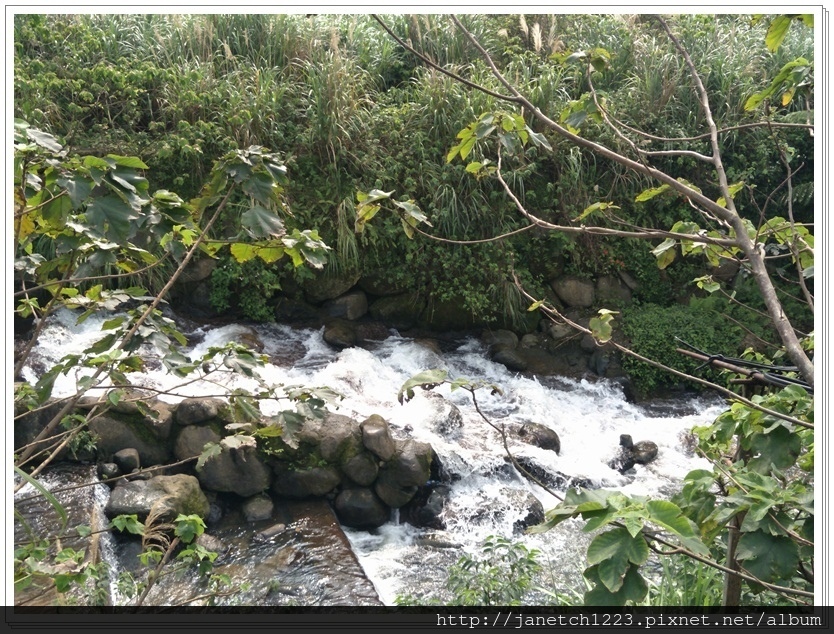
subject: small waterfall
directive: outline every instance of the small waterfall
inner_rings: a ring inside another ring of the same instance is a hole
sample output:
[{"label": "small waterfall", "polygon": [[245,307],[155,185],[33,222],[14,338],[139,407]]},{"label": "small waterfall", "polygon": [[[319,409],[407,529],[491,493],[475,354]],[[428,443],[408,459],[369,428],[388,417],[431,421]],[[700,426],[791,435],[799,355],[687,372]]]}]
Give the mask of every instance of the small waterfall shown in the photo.
[{"label": "small waterfall", "polygon": [[[408,437],[431,444],[451,479],[443,516],[445,530],[416,529],[397,512],[393,521],[372,532],[344,529],[354,553],[385,604],[393,605],[398,594],[442,596],[446,570],[462,553],[474,553],[487,535],[510,536],[539,551],[555,590],[583,588],[581,573],[590,536],[582,532],[578,522],[568,521],[546,534],[526,536],[517,529],[535,497],[546,510],[557,502],[550,494],[520,477],[505,458],[501,436],[479,416],[467,391],[441,385],[430,393],[419,390],[412,400],[401,405],[396,396],[405,380],[429,368],[445,368],[451,378],[465,377],[494,384],[501,392],[477,391],[478,407],[491,422],[511,431],[528,422],[546,426],[560,435],[560,454],[531,445],[510,434],[512,453],[548,473],[557,474],[555,488],[563,491],[571,480],[639,495],[669,496],[689,470],[710,467],[690,451],[686,436],[691,427],[711,422],[722,410],[722,401],[713,397],[682,397],[678,400],[637,405],[627,402],[619,384],[605,380],[595,381],[521,375],[489,360],[485,346],[475,339],[462,340],[453,350],[440,354],[437,349],[392,333],[387,339],[336,352],[324,342],[321,331],[273,324],[252,326],[232,325],[217,327],[202,326],[186,334],[196,343],[188,353],[195,358],[212,346],[234,340],[244,332],[256,333],[270,362],[259,373],[272,384],[327,386],[344,396],[335,412],[362,420],[374,413],[386,417],[396,438]],[[44,329],[34,363],[47,366],[68,352],[79,352],[98,336],[101,321],[92,317],[79,327],[73,324],[74,317],[61,313]],[[658,460],[624,475],[608,467],[623,433],[655,442],[659,448]],[[216,384],[195,382],[183,388],[160,367],[130,378],[134,383],[170,391],[165,400],[218,393]],[[291,600],[318,603],[327,595],[327,582],[322,582],[320,596],[301,581]],[[70,375],[56,380],[55,395],[72,393],[77,377]],[[236,535],[230,526],[226,537],[234,543],[251,543],[253,534]],[[242,545],[233,546],[230,561],[246,566]],[[254,388],[252,380],[236,376],[227,387]],[[274,601],[262,588],[247,599],[253,601]],[[265,415],[279,411],[278,403],[262,407]],[[33,379],[37,368],[27,367],[23,375]],[[115,547],[104,542],[102,552]]]}]

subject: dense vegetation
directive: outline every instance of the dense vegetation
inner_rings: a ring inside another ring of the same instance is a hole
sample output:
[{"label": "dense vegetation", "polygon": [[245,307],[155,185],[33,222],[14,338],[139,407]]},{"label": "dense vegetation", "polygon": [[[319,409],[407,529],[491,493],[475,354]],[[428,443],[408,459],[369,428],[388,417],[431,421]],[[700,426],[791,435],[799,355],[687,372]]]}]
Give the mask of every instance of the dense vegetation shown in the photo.
[{"label": "dense vegetation", "polygon": [[[81,363],[120,383],[135,368],[127,354],[144,337],[172,344],[166,365],[181,376],[205,366],[185,362],[174,350],[178,335],[156,309],[169,284],[200,245],[219,258],[211,300],[219,310],[238,310],[251,319],[270,319],[265,301],[315,273],[301,263],[324,266],[325,276],[348,270],[376,276],[398,289],[422,291],[433,302],[460,306],[482,324],[508,323],[521,331],[530,328],[525,291],[546,300],[552,278],[567,272],[591,279],[627,270],[637,281],[633,302],[616,318],[634,351],[681,369],[671,347],[676,335],[709,352],[741,353],[766,361],[784,354],[750,273],[721,270],[715,252],[690,240],[668,238],[660,244],[588,233],[523,232],[500,241],[461,244],[512,232],[526,225],[516,206],[530,208],[543,221],[564,226],[598,211],[597,226],[636,226],[694,234],[705,210],[623,166],[515,114],[503,114],[498,99],[437,71],[395,44],[368,16],[41,16],[17,15],[15,19],[15,259],[20,284],[39,283],[53,294],[19,291],[18,315],[47,314],[56,302],[107,307],[109,301],[153,302],[108,325],[112,331],[83,358],[68,359],[16,395],[34,408],[45,402],[56,374]],[[695,182],[713,207],[733,201],[755,236],[769,240],[767,277],[774,282],[793,334],[801,337],[804,352],[813,349],[813,252],[813,139],[806,128],[813,115],[810,32],[799,28],[773,45],[773,24],[737,16],[677,16],[672,38],[644,16],[469,16],[467,27],[533,107],[561,115],[561,124],[620,153],[634,148],[602,120],[604,113],[656,137],[684,139],[683,149],[652,154],[655,167]],[[541,529],[578,516],[599,532],[588,551],[586,604],[642,602],[649,590],[640,570],[658,544],[685,555],[684,573],[698,575],[697,560],[767,601],[804,602],[813,594],[813,411],[805,383],[736,401],[713,425],[697,430],[700,452],[716,469],[690,473],[681,492],[669,501],[628,497],[619,492],[571,490]],[[495,75],[444,16],[399,16],[386,19],[420,54],[484,87],[500,91]],[[444,241],[408,240],[396,215],[382,215],[355,233],[357,192],[392,190],[418,203]],[[703,107],[676,42],[693,58],[721,135],[720,153],[728,182],[718,183],[702,159]],[[504,164],[501,174],[519,199],[515,207],[486,165],[490,155],[475,145],[497,129],[502,144],[523,136],[536,141]],[[627,370],[648,389],[674,379],[637,360]],[[527,563],[518,587],[493,595],[518,601],[536,564],[527,553],[509,549]],[[238,349],[223,351],[236,371],[251,371],[252,354]],[[473,559],[454,571],[460,591],[481,566]],[[610,311],[590,324],[598,342],[610,337]],[[405,385],[437,385],[447,379],[434,371]],[[808,16],[782,16],[782,37],[792,22]],[[484,124],[483,113],[496,113],[501,126]],[[250,415],[257,410],[246,395],[237,395]],[[683,256],[701,250],[707,259],[674,257],[679,247]],[[15,462],[24,465],[35,450],[27,447]],[[660,526],[673,541],[663,541],[649,526]],[[241,263],[235,252],[261,255]],[[740,589],[721,600],[739,602]],[[493,600],[467,595],[466,603]],[[455,386],[476,390],[460,378]]]},{"label": "dense vegetation", "polygon": [[[78,152],[138,156],[147,164],[151,187],[176,191],[186,200],[197,193],[215,158],[232,149],[257,143],[283,155],[291,177],[287,192],[292,226],[315,229],[333,250],[324,273],[351,270],[378,275],[398,289],[423,291],[435,302],[454,302],[481,324],[507,324],[521,331],[531,328],[524,303],[507,272],[512,268],[533,292],[543,292],[554,273],[575,273],[591,279],[626,268],[637,280],[636,306],[669,306],[699,292],[690,281],[704,271],[701,263],[680,262],[661,271],[645,242],[529,231],[497,243],[460,245],[404,238],[396,218],[381,218],[358,237],[352,229],[356,191],[393,190],[416,201],[431,220],[436,234],[449,239],[477,240],[519,229],[524,223],[493,179],[472,178],[463,165],[445,160],[457,132],[496,104],[494,98],[473,91],[419,62],[384,34],[368,16],[208,15],[182,16],[146,15],[19,16],[15,17],[15,115],[49,132]],[[603,47],[612,53],[606,69],[595,78],[595,87],[616,110],[617,118],[657,136],[682,136],[698,124],[698,107],[683,64],[666,39],[639,16],[495,16],[472,16],[470,27],[496,56],[505,73],[539,106],[556,112],[587,94],[580,65],[553,63],[553,53]],[[534,151],[506,170],[506,178],[539,217],[556,222],[576,217],[602,194],[620,206],[619,215],[635,224],[666,228],[680,220],[698,220],[698,212],[679,199],[659,197],[647,202],[634,202],[649,182],[551,135],[552,152]],[[679,32],[717,105],[715,115],[721,129],[751,122],[744,102],[788,60],[809,52],[810,34],[798,32],[772,56],[761,47],[765,27],[738,16],[680,16]],[[485,66],[442,16],[393,16],[389,23],[427,56],[487,85],[495,85]],[[771,155],[776,140],[766,127],[732,131],[724,138],[724,157],[731,182],[743,179],[751,191],[772,191],[784,177]],[[271,317],[263,303],[281,288],[281,264],[242,277],[227,254],[215,277],[214,305],[260,321]],[[799,222],[812,220],[813,140],[804,129],[779,133],[801,168],[793,179],[794,215]],[[739,353],[738,326],[719,316],[728,309],[726,300],[714,313],[722,342],[714,352]],[[773,113],[776,120],[805,122],[808,103],[799,92],[789,106]],[[696,182],[704,167],[689,157],[671,156],[658,165],[690,173]],[[230,204],[216,228],[218,235],[235,234],[243,200]],[[768,342],[773,340],[754,312],[734,316]],[[757,307],[751,280],[738,275],[735,289]],[[811,317],[789,302],[790,315],[809,331]],[[605,127],[595,126],[583,133],[617,145]],[[639,308],[632,310],[634,324],[643,322]],[[770,204],[784,204],[784,189]]]}]

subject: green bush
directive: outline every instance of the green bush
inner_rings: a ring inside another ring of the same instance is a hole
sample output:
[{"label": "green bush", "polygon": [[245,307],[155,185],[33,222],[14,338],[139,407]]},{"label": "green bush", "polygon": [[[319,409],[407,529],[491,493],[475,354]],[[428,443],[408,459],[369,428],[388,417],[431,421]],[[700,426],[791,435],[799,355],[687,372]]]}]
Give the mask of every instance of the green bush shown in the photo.
[{"label": "green bush", "polygon": [[[626,308],[622,315],[622,330],[631,343],[632,349],[639,354],[686,373],[690,373],[714,381],[718,380],[717,373],[708,367],[695,371],[703,363],[676,352],[676,347],[685,348],[684,342],[708,354],[738,355],[742,334],[737,326],[722,319],[718,310],[718,298],[712,301],[700,300],[692,301],[689,306],[677,304],[666,306],[651,304]],[[622,366],[640,393],[647,394],[659,389],[680,385],[681,379],[664,371],[626,355]],[[698,384],[688,382],[687,387],[697,387]]]},{"label": "green bush", "polygon": [[[539,551],[499,536],[488,536],[481,546],[481,553],[477,556],[466,554],[459,558],[455,564],[450,567],[446,581],[446,588],[454,595],[449,605],[466,606],[520,606],[534,586],[534,578],[542,569],[538,561]],[[399,595],[396,600],[397,605],[440,604],[436,598],[418,599],[411,595]]]},{"label": "green bush", "polygon": [[230,310],[238,312],[248,319],[258,322],[270,322],[275,320],[271,299],[281,287],[278,270],[275,265],[268,265],[258,258],[249,260],[242,264],[230,257],[212,271],[210,301],[213,308],[219,312]]}]

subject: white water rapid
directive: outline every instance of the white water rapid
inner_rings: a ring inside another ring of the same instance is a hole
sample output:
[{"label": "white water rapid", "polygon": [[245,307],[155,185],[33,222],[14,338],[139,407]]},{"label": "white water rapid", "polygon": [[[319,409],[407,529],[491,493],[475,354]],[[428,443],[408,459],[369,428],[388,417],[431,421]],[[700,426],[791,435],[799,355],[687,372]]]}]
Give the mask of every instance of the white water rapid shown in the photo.
[{"label": "white water rapid", "polygon": [[[445,368],[451,378],[483,379],[498,386],[502,393],[477,392],[478,403],[486,416],[496,424],[511,426],[531,421],[551,427],[561,438],[560,455],[511,439],[511,451],[550,472],[590,481],[593,485],[639,495],[670,495],[688,471],[709,466],[690,451],[685,434],[694,426],[711,422],[723,408],[720,399],[681,397],[677,401],[636,405],[627,402],[619,385],[610,381],[531,377],[515,373],[488,359],[486,347],[476,340],[465,340],[441,355],[422,342],[406,339],[391,331],[389,338],[338,352],[326,345],[319,330],[300,330],[276,325],[199,326],[187,335],[197,342],[187,353],[193,357],[238,337],[243,332],[256,332],[272,362],[259,371],[266,381],[287,385],[327,386],[344,396],[335,411],[362,420],[374,413],[387,418],[396,437],[411,437],[431,444],[447,472],[456,475],[443,516],[447,529],[440,531],[421,529],[393,521],[373,532],[345,529],[356,554],[384,603],[392,606],[399,594],[443,598],[446,570],[462,553],[478,553],[481,541],[490,534],[511,537],[541,551],[547,585],[559,592],[584,592],[581,576],[589,536],[581,532],[581,523],[568,521],[546,534],[531,536],[514,533],[513,524],[526,515],[525,497],[532,493],[548,510],[558,502],[545,491],[521,478],[507,463],[500,436],[478,416],[468,392],[443,385],[432,390],[459,408],[464,423],[458,430],[442,424],[442,410],[449,405],[419,390],[414,399],[401,406],[396,395],[405,380],[430,368]],[[63,312],[54,317],[43,332],[31,366],[22,373],[30,382],[38,379],[32,367],[47,368],[65,354],[78,353],[100,336],[103,318],[92,317],[77,327],[74,314]],[[660,447],[657,460],[623,475],[606,465],[617,449],[620,434],[631,434],[635,441],[652,440]],[[129,377],[138,386],[149,386],[172,391],[162,400],[219,393],[216,384],[197,382],[177,389],[180,382],[160,368]],[[76,378],[60,376],[53,394],[60,397],[74,391]],[[247,387],[247,379],[235,378],[234,384]]]}]

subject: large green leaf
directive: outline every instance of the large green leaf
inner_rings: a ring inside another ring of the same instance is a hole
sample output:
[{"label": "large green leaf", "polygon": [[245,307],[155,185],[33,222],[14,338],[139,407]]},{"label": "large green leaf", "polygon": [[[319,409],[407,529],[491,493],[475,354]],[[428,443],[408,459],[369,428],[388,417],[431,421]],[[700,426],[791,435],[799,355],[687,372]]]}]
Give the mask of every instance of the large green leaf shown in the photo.
[{"label": "large green leaf", "polygon": [[584,604],[588,606],[624,606],[629,600],[636,603],[642,601],[648,591],[648,586],[641,575],[637,566],[629,566],[623,578],[620,588],[615,592],[611,592],[600,579],[599,566],[595,565],[589,568],[584,572],[584,576],[594,584],[593,588],[584,594]]},{"label": "large green leaf", "polygon": [[595,537],[588,548],[587,554],[588,562],[592,564],[598,564],[598,574],[601,581],[610,592],[617,592],[622,586],[625,574],[631,563],[639,565],[645,562],[649,554],[649,550],[645,540],[641,536],[633,537],[626,528],[615,528]]},{"label": "large green leaf", "polygon": [[736,555],[737,559],[741,561],[744,568],[756,577],[767,582],[774,582],[792,577],[796,572],[799,561],[798,547],[794,541],[788,537],[772,535],[759,531],[742,534],[738,544]]},{"label": "large green leaf", "polygon": [[791,25],[792,21],[792,17],[785,15],[779,15],[772,20],[768,28],[765,38],[765,43],[769,51],[772,53],[776,52],[784,40]]},{"label": "large green leaf", "polygon": [[438,369],[431,369],[418,374],[412,377],[403,384],[398,393],[398,400],[401,404],[405,401],[411,400],[414,396],[414,387],[421,387],[425,389],[429,389],[444,382],[449,374],[446,370]]},{"label": "large green leaf", "polygon": [[122,243],[126,241],[131,231],[131,222],[139,217],[138,212],[118,196],[114,195],[110,195],[95,199],[87,206],[86,217],[88,222],[114,242]]},{"label": "large green leaf", "polygon": [[802,443],[800,437],[780,424],[768,433],[757,433],[752,436],[749,446],[755,457],[750,460],[749,465],[750,469],[763,474],[769,473],[771,468],[784,469],[794,465],[802,449]]},{"label": "large green leaf", "polygon": [[259,205],[255,205],[250,209],[241,215],[241,225],[254,239],[261,239],[281,236],[285,234],[285,227],[280,217],[273,212]]}]

